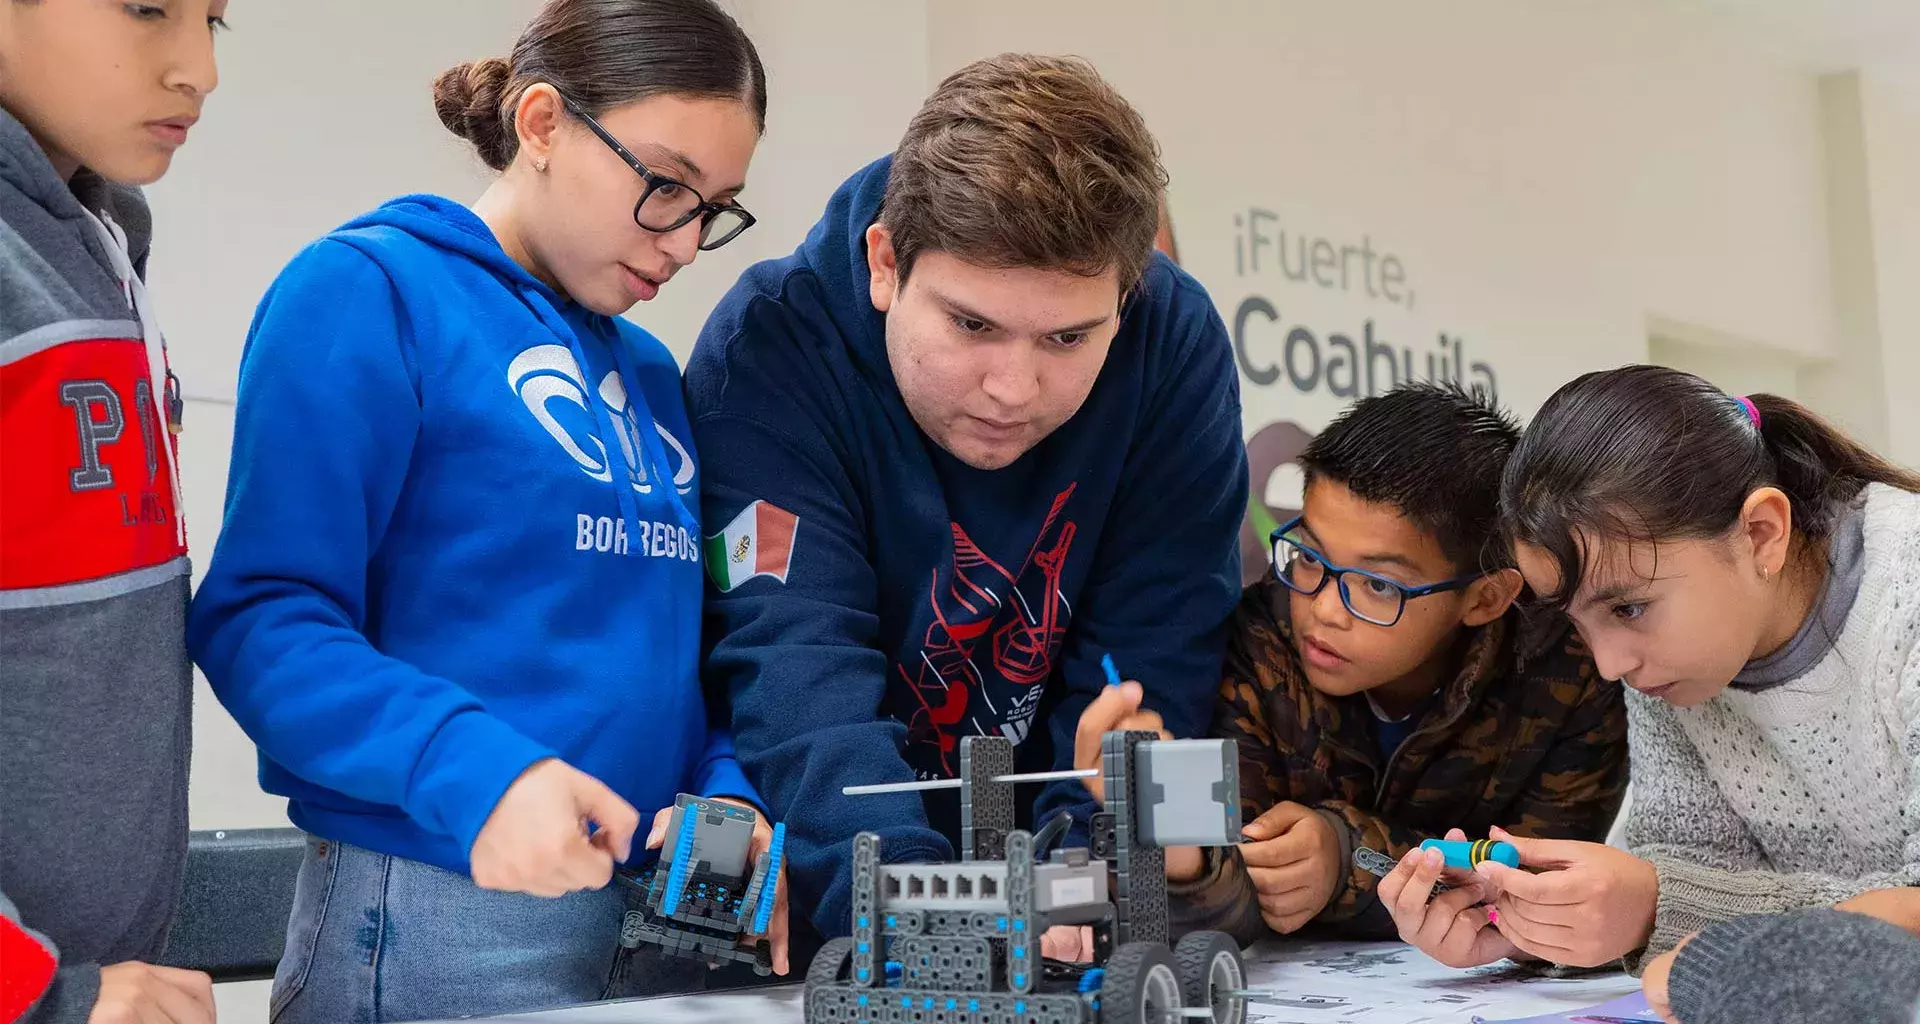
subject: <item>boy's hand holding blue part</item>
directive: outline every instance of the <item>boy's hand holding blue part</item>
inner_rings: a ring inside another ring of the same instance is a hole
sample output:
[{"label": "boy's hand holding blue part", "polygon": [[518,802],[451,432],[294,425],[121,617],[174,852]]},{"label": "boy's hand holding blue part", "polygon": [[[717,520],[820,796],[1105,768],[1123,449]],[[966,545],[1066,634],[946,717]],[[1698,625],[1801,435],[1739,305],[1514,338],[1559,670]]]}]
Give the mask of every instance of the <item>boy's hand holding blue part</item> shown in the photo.
[{"label": "boy's hand holding blue part", "polygon": [[[1102,768],[1103,738],[1109,731],[1151,731],[1168,740],[1174,739],[1158,713],[1141,707],[1145,692],[1138,682],[1121,680],[1110,654],[1101,659],[1110,684],[1083,711],[1076,728],[1074,767],[1082,770]],[[1190,881],[1204,872],[1204,854],[1196,847],[1174,847],[1166,849],[1166,873],[1170,881]],[[1080,781],[1096,800],[1104,800],[1104,780],[1098,775]]]},{"label": "boy's hand holding blue part", "polygon": [[[1122,680],[1110,654],[1100,661],[1109,683],[1081,714],[1075,733],[1074,768],[1100,770],[1103,757],[1103,738],[1108,732],[1141,730],[1154,732],[1164,739],[1173,739],[1159,714],[1141,707],[1145,691],[1138,682]],[[1093,954],[1091,929],[1072,926],[1055,926],[1043,934],[1042,951],[1050,958],[1074,962],[1090,959]],[[1170,881],[1199,876],[1204,867],[1204,857],[1198,848],[1178,847],[1167,849],[1166,872]],[[1104,800],[1104,780],[1099,776],[1080,780],[1096,800]]]},{"label": "boy's hand holding blue part", "polygon": [[[1074,767],[1078,769],[1099,769],[1102,765],[1102,739],[1107,732],[1140,730],[1155,732],[1163,739],[1172,739],[1159,713],[1141,707],[1145,689],[1136,681],[1120,681],[1108,655],[1102,664],[1108,671],[1110,682],[1082,713],[1075,730]],[[1103,780],[1096,776],[1082,781],[1096,800],[1104,800]]]},{"label": "boy's hand holding blue part", "polygon": [[[1447,966],[1461,968],[1483,965],[1516,955],[1518,948],[1495,927],[1498,911],[1480,904],[1494,895],[1493,885],[1473,872],[1448,867],[1439,849],[1413,849],[1377,884],[1376,893],[1381,904],[1393,918],[1400,938]],[[1467,839],[1460,829],[1452,829],[1445,839],[1462,843]],[[1443,881],[1455,888],[1434,896],[1434,888]]]}]

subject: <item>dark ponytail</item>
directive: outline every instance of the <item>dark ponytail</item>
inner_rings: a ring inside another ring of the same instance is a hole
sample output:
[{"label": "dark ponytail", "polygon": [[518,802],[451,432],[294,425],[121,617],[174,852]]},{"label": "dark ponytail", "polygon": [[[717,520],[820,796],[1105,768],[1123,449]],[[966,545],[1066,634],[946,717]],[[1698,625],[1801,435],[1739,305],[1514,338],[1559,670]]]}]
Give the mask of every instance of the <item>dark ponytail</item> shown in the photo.
[{"label": "dark ponytail", "polygon": [[1795,524],[1810,537],[1823,540],[1830,535],[1839,509],[1869,483],[1880,483],[1911,492],[1920,492],[1920,474],[1895,464],[1850,438],[1832,423],[1793,400],[1767,394],[1750,396],[1760,417],[1760,431],[1774,463],[1775,483],[1793,502]]},{"label": "dark ponytail", "polygon": [[1636,365],[1581,376],[1552,395],[1527,427],[1502,476],[1502,518],[1510,540],[1543,548],[1554,558],[1560,573],[1560,594],[1544,596],[1565,602],[1585,576],[1587,550],[1582,535],[1634,541],[1717,537],[1733,527],[1748,496],[1757,488],[1774,485],[1789,498],[1794,529],[1816,545],[1827,540],[1844,506],[1871,482],[1920,493],[1920,475],[1895,465],[1846,436],[1832,424],[1790,399],[1764,394],[1750,396],[1751,408],[1693,374],[1658,366]]},{"label": "dark ponytail", "polygon": [[526,88],[544,81],[591,116],[656,95],[733,98],[747,106],[760,130],[765,128],[766,86],[764,69],[755,47],[737,23],[711,0],[548,0],[521,34],[509,59],[491,58],[456,66],[438,75],[433,88],[436,111],[445,127],[471,142],[484,162],[495,170],[505,170],[517,152],[516,107]]}]

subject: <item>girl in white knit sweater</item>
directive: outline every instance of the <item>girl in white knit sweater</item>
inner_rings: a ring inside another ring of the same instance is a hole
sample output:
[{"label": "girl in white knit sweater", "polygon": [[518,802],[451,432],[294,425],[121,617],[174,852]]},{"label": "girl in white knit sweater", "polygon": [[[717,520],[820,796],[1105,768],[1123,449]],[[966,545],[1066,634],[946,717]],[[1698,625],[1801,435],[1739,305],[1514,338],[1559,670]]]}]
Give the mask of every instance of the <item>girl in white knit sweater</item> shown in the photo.
[{"label": "girl in white knit sweater", "polygon": [[[1671,950],[1708,924],[1738,916],[1841,904],[1869,890],[1920,884],[1920,492],[1920,476],[1890,464],[1793,401],[1772,396],[1730,397],[1696,376],[1660,367],[1634,366],[1585,376],[1563,387],[1541,408],[1507,466],[1502,497],[1518,564],[1537,596],[1566,608],[1605,675],[1628,685],[1632,791],[1626,852],[1599,844],[1512,838],[1529,872],[1483,863],[1450,920],[1402,921],[1402,934],[1427,947],[1521,952],[1557,963],[1591,966],[1626,957],[1633,966]],[[1432,882],[1421,865],[1408,863],[1394,892]]]}]

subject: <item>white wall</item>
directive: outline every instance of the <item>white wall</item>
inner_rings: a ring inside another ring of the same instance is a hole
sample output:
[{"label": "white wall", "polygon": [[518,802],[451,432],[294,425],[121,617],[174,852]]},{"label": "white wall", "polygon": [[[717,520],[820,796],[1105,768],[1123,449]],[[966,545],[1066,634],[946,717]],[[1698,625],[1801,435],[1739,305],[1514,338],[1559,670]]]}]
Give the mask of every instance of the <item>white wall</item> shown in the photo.
[{"label": "white wall", "polygon": [[1806,370],[1807,362],[1791,354],[1744,344],[1714,344],[1678,340],[1656,334],[1649,338],[1648,361],[1698,374],[1731,395],[1772,394],[1802,401],[1801,379]]},{"label": "white wall", "polygon": [[1829,212],[1829,273],[1833,291],[1836,344],[1833,361],[1807,367],[1801,378],[1803,398],[1828,411],[1840,426],[1870,445],[1885,448],[1890,440],[1889,412],[1885,401],[1885,347],[1880,325],[1879,279],[1876,270],[1874,209],[1867,156],[1869,128],[1858,74],[1825,75],[1818,84],[1824,127],[1825,188]]},{"label": "white wall", "polygon": [[1883,370],[1881,399],[1887,410],[1886,454],[1908,465],[1920,466],[1920,403],[1913,390],[1920,377],[1920,98],[1920,91],[1898,91],[1873,76],[1862,76],[1860,89],[1866,144],[1866,184],[1871,210],[1874,267]]},{"label": "white wall", "polygon": [[[935,7],[932,37],[935,72],[1007,48],[1078,52],[1091,58],[1143,112],[1165,146],[1180,253],[1230,320],[1244,295],[1262,294],[1283,312],[1278,329],[1255,320],[1262,362],[1278,362],[1291,325],[1357,329],[1366,316],[1423,362],[1437,332],[1463,337],[1467,358],[1497,364],[1502,399],[1526,411],[1576,371],[1646,357],[1649,320],[1698,325],[1812,356],[1832,348],[1817,94],[1808,75],[1727,44],[1700,20],[1641,3],[1633,9],[1491,0],[1443,4],[1245,0],[1210,4],[1204,20],[1169,2],[979,0]],[[1358,245],[1363,235],[1400,256],[1419,298],[1416,309],[1235,269],[1233,216],[1252,204],[1278,212],[1282,226]],[[1301,396],[1285,381],[1247,388],[1250,416],[1284,416],[1316,424],[1344,403],[1323,393]]]},{"label": "white wall", "polygon": [[1850,73],[1826,76],[1819,83],[1825,123],[1826,184],[1831,222],[1829,269],[1833,285],[1837,345],[1834,359],[1808,366],[1802,376],[1802,397],[1869,445],[1908,465],[1920,465],[1920,405],[1911,398],[1912,382],[1920,378],[1920,232],[1920,114],[1905,95],[1869,74]]}]

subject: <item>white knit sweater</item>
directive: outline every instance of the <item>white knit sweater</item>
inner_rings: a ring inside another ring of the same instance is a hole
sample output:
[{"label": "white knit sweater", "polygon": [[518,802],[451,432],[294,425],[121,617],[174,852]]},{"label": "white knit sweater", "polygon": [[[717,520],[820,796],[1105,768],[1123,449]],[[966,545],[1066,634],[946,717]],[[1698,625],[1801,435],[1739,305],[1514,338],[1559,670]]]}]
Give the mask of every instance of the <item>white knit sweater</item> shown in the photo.
[{"label": "white knit sweater", "polygon": [[1633,801],[1626,830],[1627,845],[1660,873],[1656,925],[1644,955],[1658,955],[1707,924],[1744,915],[1834,904],[1866,890],[1920,883],[1920,496],[1875,484],[1868,489],[1864,523],[1864,569],[1857,597],[1833,650],[1811,670],[1783,685],[1757,693],[1729,689],[1703,705],[1685,710],[1628,691]]}]

